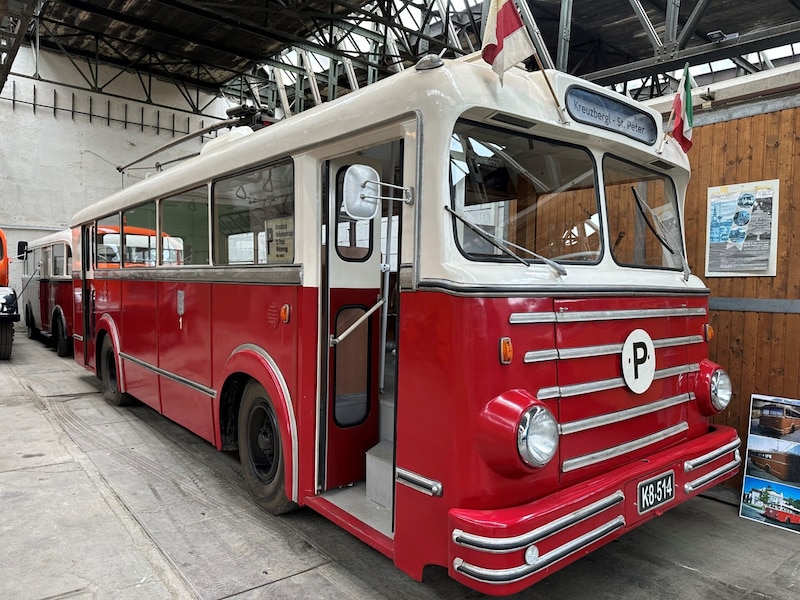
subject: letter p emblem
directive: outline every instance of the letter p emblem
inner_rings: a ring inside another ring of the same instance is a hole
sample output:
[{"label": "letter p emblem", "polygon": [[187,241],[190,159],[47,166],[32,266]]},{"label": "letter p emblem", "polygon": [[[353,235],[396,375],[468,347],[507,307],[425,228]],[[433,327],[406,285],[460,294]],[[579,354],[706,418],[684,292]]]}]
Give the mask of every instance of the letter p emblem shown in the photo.
[{"label": "letter p emblem", "polygon": [[642,394],[649,388],[653,380],[655,371],[655,351],[652,340],[647,332],[641,329],[636,329],[629,334],[623,345],[621,356],[623,378],[627,387],[636,394]]}]

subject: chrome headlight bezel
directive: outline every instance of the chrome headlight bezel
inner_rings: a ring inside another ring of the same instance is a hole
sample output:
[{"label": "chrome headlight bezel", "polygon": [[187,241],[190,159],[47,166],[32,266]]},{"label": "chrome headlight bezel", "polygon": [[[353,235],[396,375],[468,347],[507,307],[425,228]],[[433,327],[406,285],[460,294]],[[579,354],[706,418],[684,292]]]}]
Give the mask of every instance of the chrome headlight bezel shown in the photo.
[{"label": "chrome headlight bezel", "polygon": [[520,418],[517,434],[517,450],[522,461],[529,466],[539,468],[546,466],[553,458],[558,451],[559,433],[558,424],[552,412],[542,405],[535,405],[525,411]]},{"label": "chrome headlight bezel", "polygon": [[716,410],[721,412],[727,408],[732,398],[732,383],[730,377],[725,370],[721,369],[715,370],[710,379],[709,385],[710,399],[712,404]]}]

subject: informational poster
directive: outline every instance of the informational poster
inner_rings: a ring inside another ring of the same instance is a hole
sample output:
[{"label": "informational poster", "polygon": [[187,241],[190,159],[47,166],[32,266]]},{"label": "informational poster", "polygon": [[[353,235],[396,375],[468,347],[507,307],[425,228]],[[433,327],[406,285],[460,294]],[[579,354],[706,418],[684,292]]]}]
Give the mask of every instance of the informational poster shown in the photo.
[{"label": "informational poster", "polygon": [[294,243],[294,222],[293,217],[284,217],[269,220],[267,230],[268,263],[291,263],[293,259]]},{"label": "informational poster", "polygon": [[800,533],[800,401],[784,398],[753,394],[751,398],[750,420],[744,469],[744,481],[740,506],[740,516],[791,531]]},{"label": "informational poster", "polygon": [[779,185],[779,180],[767,180],[742,184],[728,185],[708,188],[708,209],[706,259],[706,277],[757,276],[776,276]]}]

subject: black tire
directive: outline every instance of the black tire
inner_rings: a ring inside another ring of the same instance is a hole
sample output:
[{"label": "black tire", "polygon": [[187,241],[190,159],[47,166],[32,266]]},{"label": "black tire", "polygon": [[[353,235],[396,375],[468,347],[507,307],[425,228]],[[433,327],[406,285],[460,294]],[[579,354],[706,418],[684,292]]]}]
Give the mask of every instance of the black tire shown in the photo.
[{"label": "black tire", "polygon": [[59,357],[65,357],[71,355],[71,346],[70,341],[66,334],[66,329],[65,325],[60,317],[56,317],[53,322],[53,328],[52,332],[54,340],[54,344]]},{"label": "black tire", "polygon": [[0,324],[0,360],[7,360],[11,357],[14,334],[14,326],[13,322],[4,322]]},{"label": "black tire", "polygon": [[244,480],[256,503],[272,514],[276,515],[289,512],[298,506],[287,497],[285,489],[285,469],[280,430],[273,404],[263,387],[255,381],[250,381],[245,388],[240,405],[238,417],[238,445]]},{"label": "black tire", "polygon": [[25,320],[27,337],[33,340],[37,339],[39,335],[39,330],[36,328],[34,320],[29,310],[26,309]]},{"label": "black tire", "polygon": [[103,395],[110,404],[117,406],[126,406],[132,404],[132,398],[127,394],[121,392],[119,387],[118,376],[117,363],[110,337],[106,336],[103,341],[100,356],[100,362],[102,386]]}]

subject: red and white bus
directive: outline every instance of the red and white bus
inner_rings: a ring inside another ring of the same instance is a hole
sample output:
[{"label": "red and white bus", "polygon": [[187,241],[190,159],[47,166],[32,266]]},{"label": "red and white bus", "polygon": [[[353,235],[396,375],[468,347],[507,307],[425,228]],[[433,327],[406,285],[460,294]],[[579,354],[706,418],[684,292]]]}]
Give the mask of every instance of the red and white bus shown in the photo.
[{"label": "red and white bus", "polygon": [[73,298],[71,230],[65,229],[20,245],[20,256],[24,260],[20,299],[28,337],[33,340],[41,336],[53,343],[59,356],[68,356],[72,350],[73,318]]},{"label": "red and white bus", "polygon": [[[246,483],[258,503],[275,514],[303,505],[318,511],[387,556],[417,580],[427,564],[444,565],[452,577],[483,593],[512,594],[737,472],[741,461],[736,430],[708,423],[731,399],[730,379],[722,368],[707,359],[709,290],[686,265],[681,216],[690,169],[687,157],[671,139],[663,146],[661,115],[625,97],[564,73],[542,72],[508,71],[501,86],[490,67],[475,57],[445,62],[434,56],[391,78],[256,131],[242,127],[205,145],[200,155],[121,191],[77,213],[73,220],[77,360],[102,378],[106,398],[115,405],[138,399],[224,450],[238,450]],[[182,240],[181,263],[98,269],[96,230],[106,227],[148,227]]]}]

